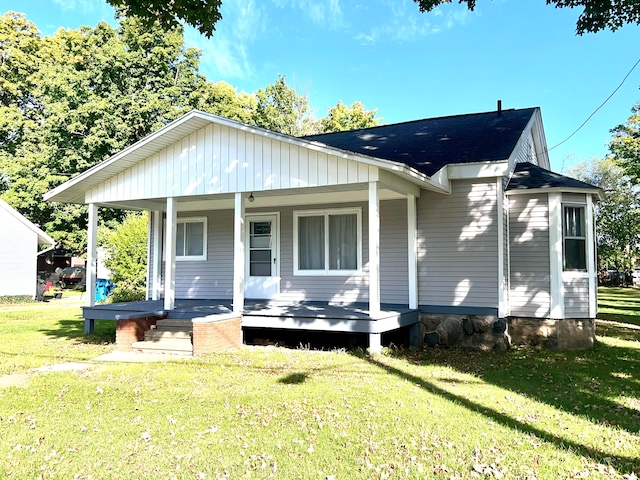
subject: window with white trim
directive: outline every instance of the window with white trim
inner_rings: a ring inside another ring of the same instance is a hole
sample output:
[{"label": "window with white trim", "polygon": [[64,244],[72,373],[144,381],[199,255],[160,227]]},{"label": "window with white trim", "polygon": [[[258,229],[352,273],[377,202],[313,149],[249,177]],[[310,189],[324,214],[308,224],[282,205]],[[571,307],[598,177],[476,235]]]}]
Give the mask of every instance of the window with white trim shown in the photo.
[{"label": "window with white trim", "polygon": [[187,261],[191,261],[206,260],[207,246],[207,217],[195,217],[193,218],[178,218],[176,228],[176,260]]},{"label": "window with white trim", "polygon": [[563,253],[563,269],[566,271],[587,271],[586,240],[586,224],[585,219],[586,206],[581,206],[565,205],[563,208],[563,240],[564,244]]},{"label": "window with white trim", "polygon": [[362,262],[361,217],[361,209],[337,209],[333,210],[304,211],[294,212],[294,275],[349,275],[360,271]]}]

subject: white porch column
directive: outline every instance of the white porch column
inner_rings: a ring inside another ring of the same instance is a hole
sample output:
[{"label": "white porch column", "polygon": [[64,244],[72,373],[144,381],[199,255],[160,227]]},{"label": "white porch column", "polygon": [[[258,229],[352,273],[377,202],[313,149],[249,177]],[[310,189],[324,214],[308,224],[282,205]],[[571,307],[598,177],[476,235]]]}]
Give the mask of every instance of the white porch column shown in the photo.
[{"label": "white porch column", "polygon": [[[95,299],[96,279],[97,273],[96,269],[97,251],[97,226],[98,208],[96,204],[90,203],[88,207],[87,256],[86,273],[86,307],[93,307],[95,304]],[[94,319],[85,319],[84,329],[85,333],[93,333],[94,329]]]},{"label": "white porch column", "polygon": [[408,249],[408,305],[410,309],[418,309],[418,276],[417,272],[418,268],[417,241],[417,219],[416,196],[411,194],[407,196],[407,227]]},{"label": "white porch column", "polygon": [[245,288],[244,284],[245,276],[245,209],[243,193],[235,193],[234,220],[234,270],[233,293],[233,311],[240,314],[244,310]]},{"label": "white porch column", "polygon": [[586,221],[586,245],[587,267],[589,282],[589,318],[595,319],[597,315],[597,283],[596,279],[597,273],[596,262],[595,264],[597,246],[595,238],[594,211],[593,204],[593,199],[591,195],[587,194]]},{"label": "white porch column", "polygon": [[175,296],[176,248],[177,204],[177,199],[174,197],[167,198],[166,213],[166,225],[165,264],[164,310],[173,310],[175,306]]},{"label": "white porch column", "polygon": [[562,224],[563,220],[562,201],[562,193],[548,193],[549,211],[549,236],[550,258],[550,315],[551,319],[564,319],[564,296],[563,273],[563,243]]},{"label": "white porch column", "polygon": [[380,224],[379,201],[379,184],[376,180],[369,182],[368,210],[369,214],[368,230],[369,236],[369,310],[371,317],[380,313]]},{"label": "white porch column", "polygon": [[161,286],[162,252],[161,248],[162,244],[162,211],[153,211],[152,214],[153,229],[152,234],[153,239],[152,250],[153,254],[152,273],[150,280],[151,284],[151,300],[159,300],[161,297]]}]

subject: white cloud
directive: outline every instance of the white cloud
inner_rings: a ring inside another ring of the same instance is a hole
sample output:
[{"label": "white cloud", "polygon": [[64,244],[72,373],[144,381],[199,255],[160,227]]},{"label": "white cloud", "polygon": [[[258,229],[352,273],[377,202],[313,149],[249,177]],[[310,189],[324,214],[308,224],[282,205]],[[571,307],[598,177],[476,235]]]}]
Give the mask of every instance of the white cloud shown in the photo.
[{"label": "white cloud", "polygon": [[71,10],[76,11],[80,11],[85,14],[90,13],[97,11],[101,11],[104,4],[104,0],[53,0],[54,3],[60,6],[63,11],[67,11]]},{"label": "white cloud", "polygon": [[212,74],[208,75],[214,81],[221,79],[244,79],[253,75],[253,69],[248,52],[250,47],[264,30],[266,12],[252,0],[237,0],[224,3],[221,11],[223,18],[216,26],[216,31],[211,39],[207,39],[191,28],[185,28],[185,38],[187,46],[193,46],[203,51],[201,63],[207,69],[213,69]]},{"label": "white cloud", "polygon": [[394,1],[385,1],[379,3],[377,8],[386,9],[389,13],[376,16],[376,20],[385,18],[386,22],[372,26],[370,31],[357,33],[354,38],[364,45],[374,44],[381,39],[403,42],[414,41],[429,35],[437,34],[444,30],[453,28],[457,25],[464,25],[470,19],[470,13],[465,6],[453,5],[445,5],[427,13],[421,13],[414,3],[405,3]]},{"label": "white cloud", "polygon": [[274,5],[279,8],[285,8],[289,7],[293,9],[299,10],[305,15],[314,23],[328,27],[329,29],[333,29],[344,26],[344,18],[341,4],[341,0],[271,0]]}]

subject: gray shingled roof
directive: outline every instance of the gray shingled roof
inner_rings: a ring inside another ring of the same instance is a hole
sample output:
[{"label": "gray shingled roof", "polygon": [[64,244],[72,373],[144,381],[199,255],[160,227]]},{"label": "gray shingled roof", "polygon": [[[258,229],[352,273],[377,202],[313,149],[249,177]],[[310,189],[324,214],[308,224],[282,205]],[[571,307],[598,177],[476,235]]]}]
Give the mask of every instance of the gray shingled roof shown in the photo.
[{"label": "gray shingled roof", "polygon": [[544,188],[559,188],[582,189],[599,190],[599,188],[590,184],[550,171],[530,163],[527,162],[523,163],[518,163],[515,168],[514,172],[505,191],[516,190],[526,190]]},{"label": "gray shingled roof", "polygon": [[507,160],[512,153],[519,138],[536,109],[526,108],[445,117],[433,118],[350,131],[308,136],[303,138],[348,151],[403,163],[427,175],[431,176],[447,164],[456,163],[469,163]]}]

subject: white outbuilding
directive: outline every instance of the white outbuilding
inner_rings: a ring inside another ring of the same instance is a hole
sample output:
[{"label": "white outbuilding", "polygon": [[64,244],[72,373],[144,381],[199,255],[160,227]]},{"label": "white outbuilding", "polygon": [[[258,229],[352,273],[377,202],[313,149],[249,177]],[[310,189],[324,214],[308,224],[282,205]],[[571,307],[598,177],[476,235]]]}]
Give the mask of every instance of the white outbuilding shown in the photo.
[{"label": "white outbuilding", "polygon": [[56,242],[48,235],[0,198],[0,297],[7,296],[19,296],[26,295],[36,297],[37,275],[37,258],[41,245],[48,244],[53,246]]}]

